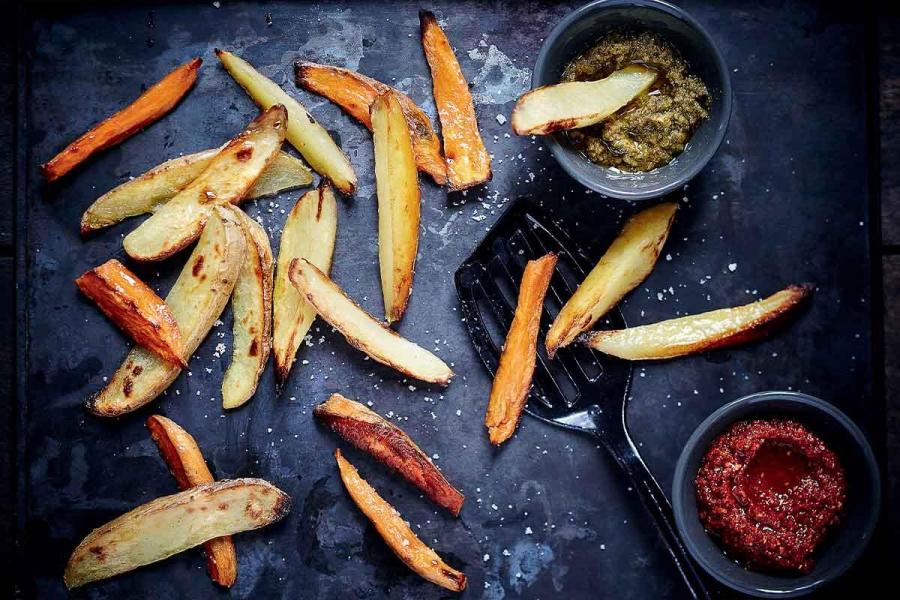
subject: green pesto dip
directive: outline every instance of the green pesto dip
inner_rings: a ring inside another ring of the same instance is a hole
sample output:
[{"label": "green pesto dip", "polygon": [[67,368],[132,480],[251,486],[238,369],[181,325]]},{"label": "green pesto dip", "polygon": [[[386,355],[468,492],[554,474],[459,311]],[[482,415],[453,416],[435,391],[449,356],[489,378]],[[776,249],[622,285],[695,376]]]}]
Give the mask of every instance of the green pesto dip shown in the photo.
[{"label": "green pesto dip", "polygon": [[668,164],[681,152],[700,123],[708,116],[709,94],[705,83],[690,71],[687,63],[669,43],[657,35],[647,32],[613,31],[568,65],[561,78],[563,82],[596,80],[605,78],[616,71],[636,62],[659,71],[659,77],[650,89],[604,121],[586,128],[571,130],[567,134],[575,146],[594,163],[628,172],[646,172]]}]

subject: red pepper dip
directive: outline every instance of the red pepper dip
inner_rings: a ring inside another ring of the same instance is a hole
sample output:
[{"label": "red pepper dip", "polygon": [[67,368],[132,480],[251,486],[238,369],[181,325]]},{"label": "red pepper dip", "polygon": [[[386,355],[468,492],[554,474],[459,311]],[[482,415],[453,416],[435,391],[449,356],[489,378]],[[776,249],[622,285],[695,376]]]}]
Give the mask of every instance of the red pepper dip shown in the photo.
[{"label": "red pepper dip", "polygon": [[845,473],[836,455],[816,436],[794,420],[771,419],[738,422],[714,441],[703,460],[695,480],[699,517],[707,531],[716,536],[727,553],[754,570],[809,573],[814,564],[812,555],[825,535],[841,518],[846,496]]}]

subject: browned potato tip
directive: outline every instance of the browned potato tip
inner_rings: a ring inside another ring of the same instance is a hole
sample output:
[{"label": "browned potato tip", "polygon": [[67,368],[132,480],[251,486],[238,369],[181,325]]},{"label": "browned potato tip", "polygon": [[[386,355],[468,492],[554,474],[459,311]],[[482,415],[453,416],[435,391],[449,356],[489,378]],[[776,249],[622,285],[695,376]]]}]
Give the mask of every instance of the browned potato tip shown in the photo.
[{"label": "browned potato tip", "polygon": [[465,497],[450,484],[441,472],[404,431],[361,404],[334,393],[328,400],[314,408],[314,415],[349,443],[370,454],[424,492],[429,499],[458,517]]}]

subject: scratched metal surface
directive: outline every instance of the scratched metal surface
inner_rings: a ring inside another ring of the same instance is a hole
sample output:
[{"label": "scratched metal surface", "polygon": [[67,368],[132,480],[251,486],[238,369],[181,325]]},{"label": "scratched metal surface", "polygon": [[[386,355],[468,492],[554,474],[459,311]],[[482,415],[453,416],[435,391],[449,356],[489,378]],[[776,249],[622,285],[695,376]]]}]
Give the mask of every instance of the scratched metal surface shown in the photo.
[{"label": "scratched metal surface", "polygon": [[[19,150],[27,175],[19,203],[27,237],[18,241],[27,253],[24,447],[23,581],[28,596],[63,597],[61,573],[69,552],[92,528],[145,501],[177,490],[142,423],[154,411],[170,416],[196,436],[217,477],[260,476],[287,490],[295,502],[290,516],[274,527],[238,536],[239,574],[233,597],[434,598],[449,594],[420,580],[395,559],[345,495],[331,456],[338,440],[313,422],[310,409],[334,391],[371,403],[417,439],[468,497],[460,519],[452,519],[357,451],[348,454],[364,475],[450,563],[467,572],[470,597],[594,598],[600,589],[617,598],[681,598],[683,591],[635,498],[594,443],[525,418],[515,438],[499,452],[489,447],[481,423],[490,384],[470,346],[458,315],[451,275],[507,203],[522,195],[543,199],[595,256],[601,253],[621,221],[637,207],[586,194],[557,168],[540,141],[511,137],[503,119],[527,84],[540,41],[572,4],[434,2],[474,90],[487,147],[494,155],[494,181],[478,191],[449,196],[423,178],[423,225],[413,298],[399,330],[452,362],[459,376],[445,392],[410,382],[367,361],[327,327],[316,326],[282,397],[275,398],[270,365],[255,399],[241,410],[223,415],[218,391],[230,348],[230,310],[165,396],[144,410],[113,423],[88,416],[81,405],[117,367],[129,345],[102,315],[76,293],[72,278],[113,256],[122,257],[121,238],[135,223],[122,224],[84,242],[77,233],[80,213],[97,195],[167,158],[220,144],[256,114],[252,103],[219,66],[211,50],[218,46],[239,53],[300,98],[342,142],[361,178],[357,195],[341,201],[333,277],[371,312],[380,313],[371,135],[330,103],[293,87],[291,64],[301,58],[356,68],[408,92],[434,118],[428,72],[418,41],[417,3],[249,4],[116,7],[38,6],[28,15],[25,132]],[[753,346],[636,369],[629,419],[646,460],[667,491],[680,448],[698,422],[723,403],[758,389],[798,389],[832,401],[870,430],[884,417],[872,394],[869,336],[868,225],[861,24],[851,12],[820,5],[684,3],[716,38],[733,70],[736,106],[726,145],[687,190],[675,196],[682,207],[658,268],[622,308],[632,324],[750,300],[796,281],[814,281],[820,286],[811,309],[784,334]],[[79,133],[123,105],[174,66],[197,54],[205,59],[198,84],[181,106],[163,120],[47,189],[36,167]],[[79,591],[81,597],[210,597],[222,594],[209,582],[198,550]],[[298,193],[246,206],[269,228],[275,249],[284,217]],[[184,254],[138,272],[164,293],[182,266]],[[865,577],[866,563],[847,582]]]}]

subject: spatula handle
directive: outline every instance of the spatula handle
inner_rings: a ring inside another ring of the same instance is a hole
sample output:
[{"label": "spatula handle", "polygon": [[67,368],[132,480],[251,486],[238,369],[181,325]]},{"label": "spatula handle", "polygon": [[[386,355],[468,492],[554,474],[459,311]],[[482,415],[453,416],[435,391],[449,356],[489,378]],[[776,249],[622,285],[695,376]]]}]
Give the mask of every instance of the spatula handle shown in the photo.
[{"label": "spatula handle", "polygon": [[614,439],[604,433],[597,433],[598,437],[633,484],[648,512],[653,516],[655,525],[693,598],[700,600],[710,600],[712,596],[684,546],[676,530],[672,508],[667,498],[643,461],[633,443],[625,432],[623,436],[616,435]]}]

